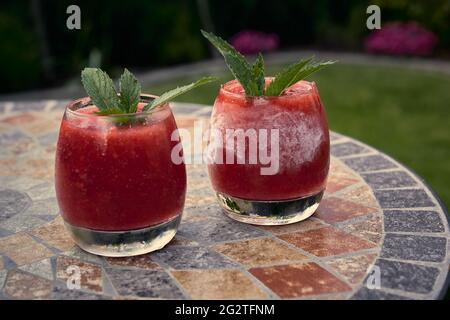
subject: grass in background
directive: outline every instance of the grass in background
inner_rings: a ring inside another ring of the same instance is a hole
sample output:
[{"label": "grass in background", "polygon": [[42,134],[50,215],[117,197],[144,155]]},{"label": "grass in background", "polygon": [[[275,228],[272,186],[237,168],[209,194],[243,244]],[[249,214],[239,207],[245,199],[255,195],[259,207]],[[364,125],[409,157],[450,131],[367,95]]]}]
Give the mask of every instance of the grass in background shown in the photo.
[{"label": "grass in background", "polygon": [[[446,205],[450,206],[450,185],[449,181],[450,171],[450,118],[448,108],[450,97],[450,76],[442,74],[397,68],[387,67],[337,64],[308,78],[317,82],[329,119],[330,129],[358,139],[383,151],[413,169],[435,189]],[[212,104],[219,89],[219,85],[232,77],[224,72],[218,82],[201,87],[179,98],[178,101]],[[181,78],[168,83],[148,88],[143,92],[159,94],[178,85],[189,83],[195,79]],[[268,73],[274,74],[279,68],[271,68]]]}]

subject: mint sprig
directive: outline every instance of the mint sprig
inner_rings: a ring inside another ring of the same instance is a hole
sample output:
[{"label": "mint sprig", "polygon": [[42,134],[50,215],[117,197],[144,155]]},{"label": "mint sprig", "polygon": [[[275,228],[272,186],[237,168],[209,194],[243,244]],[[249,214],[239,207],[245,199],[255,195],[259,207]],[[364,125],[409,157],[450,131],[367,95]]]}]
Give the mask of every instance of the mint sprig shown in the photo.
[{"label": "mint sprig", "polygon": [[137,109],[138,104],[140,100],[141,86],[140,84],[133,74],[128,70],[124,68],[124,72],[120,78],[119,83],[120,81],[120,97],[121,109],[128,113],[135,113]]},{"label": "mint sprig", "polygon": [[333,61],[320,62],[316,63],[312,62],[313,57],[308,59],[304,60],[290,66],[286,69],[278,74],[275,78],[269,85],[266,90],[266,95],[271,96],[278,96],[282,94],[284,90],[288,88],[292,85],[305,78],[313,73],[318,71],[323,68],[334,63]]},{"label": "mint sprig", "polygon": [[[93,104],[97,106],[99,110],[97,114],[102,115],[135,113],[139,104],[141,92],[141,86],[135,76],[129,70],[125,69],[119,80],[119,84],[120,92],[118,93],[115,88],[112,79],[103,71],[97,68],[85,68],[81,74],[81,80],[83,85]],[[214,81],[217,78],[211,77],[204,77],[195,82],[166,92],[143,107],[143,111],[148,111],[175,98],[176,97],[204,84]],[[125,124],[124,119],[120,119],[120,124]]]},{"label": "mint sprig", "polygon": [[205,84],[216,80],[216,78],[214,77],[203,77],[195,82],[190,84],[173,89],[164,93],[160,96],[148,104],[143,108],[143,111],[147,111],[152,109],[173,99],[178,96],[183,94],[195,88]]},{"label": "mint sprig", "polygon": [[255,62],[252,67],[252,73],[253,81],[251,82],[254,87],[253,92],[255,96],[259,96],[264,95],[265,86],[264,65],[263,57],[261,53],[259,53]]},{"label": "mint sprig", "polygon": [[205,38],[209,40],[218,50],[223,56],[228,67],[233,75],[240,83],[244,89],[248,96],[254,96],[255,94],[254,90],[256,86],[254,83],[254,77],[252,74],[252,68],[251,66],[242,54],[241,54],[233,47],[221,38],[211,33],[201,30],[201,32]]},{"label": "mint sprig", "polygon": [[219,51],[224,56],[225,62],[235,78],[240,82],[247,96],[279,96],[288,88],[299,81],[327,66],[336,62],[334,61],[318,62],[314,62],[312,58],[304,59],[287,67],[280,72],[275,77],[267,87],[265,85],[264,64],[262,55],[259,54],[254,64],[250,65],[246,59],[234,48],[223,39],[211,33],[201,30],[202,35],[213,44]]},{"label": "mint sprig", "polygon": [[111,113],[115,113],[119,110],[120,106],[120,101],[114,86],[112,79],[103,71],[97,68],[85,68],[81,74],[81,80],[84,87],[87,93],[90,97],[92,101],[98,108],[102,112],[106,112],[111,111]]}]

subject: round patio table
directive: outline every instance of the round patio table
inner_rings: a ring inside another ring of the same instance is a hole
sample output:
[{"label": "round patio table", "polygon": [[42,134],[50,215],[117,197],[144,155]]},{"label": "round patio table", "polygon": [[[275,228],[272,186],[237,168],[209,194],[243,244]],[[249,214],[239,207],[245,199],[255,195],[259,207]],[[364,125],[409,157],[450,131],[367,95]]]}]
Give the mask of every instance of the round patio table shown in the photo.
[{"label": "round patio table", "polygon": [[[316,213],[309,219],[292,225],[273,227],[251,226],[232,221],[221,213],[208,180],[205,165],[197,164],[200,155],[193,154],[193,163],[188,165],[188,191],[182,223],[174,240],[162,250],[145,255],[128,258],[105,258],[89,254],[76,247],[65,231],[55,198],[54,183],[54,156],[58,127],[67,101],[46,101],[0,103],[0,299],[122,299],[157,298],[180,299],[440,299],[445,295],[449,282],[449,227],[447,212],[439,199],[421,178],[390,157],[365,144],[336,133],[332,133],[331,162],[330,174],[325,195]],[[207,106],[174,103],[173,108],[179,127],[192,133],[194,125],[207,124],[211,109]],[[73,280],[74,266],[80,273],[79,287]]]}]

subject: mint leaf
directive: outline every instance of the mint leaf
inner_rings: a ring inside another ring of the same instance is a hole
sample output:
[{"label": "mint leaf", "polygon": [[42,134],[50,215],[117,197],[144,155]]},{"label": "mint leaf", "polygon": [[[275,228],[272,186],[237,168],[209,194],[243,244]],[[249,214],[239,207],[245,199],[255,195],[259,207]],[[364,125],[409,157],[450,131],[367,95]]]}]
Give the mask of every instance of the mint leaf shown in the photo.
[{"label": "mint leaf", "polygon": [[263,57],[261,53],[259,53],[255,62],[252,67],[253,89],[254,96],[260,96],[264,95],[265,86],[264,67],[264,62]]},{"label": "mint leaf", "polygon": [[266,90],[265,94],[268,96],[278,96],[282,94],[284,90],[313,73],[325,67],[336,62],[332,61],[313,63],[312,61],[313,57],[305,59],[298,62],[289,66],[276,75],[275,79],[270,83]]},{"label": "mint leaf", "polygon": [[312,57],[307,59],[303,59],[298,62],[288,66],[278,73],[268,86],[266,90],[266,96],[277,96],[281,94],[284,90],[290,86],[295,83],[296,76],[306,64],[308,64],[313,59]]},{"label": "mint leaf", "polygon": [[301,80],[318,71],[326,67],[335,63],[337,62],[335,61],[326,61],[324,62],[310,63],[303,68],[297,75],[294,83],[295,83]]},{"label": "mint leaf", "polygon": [[216,80],[216,78],[214,77],[203,77],[195,82],[184,86],[173,89],[164,93],[159,97],[155,99],[150,103],[146,105],[143,109],[143,111],[147,111],[151,110],[156,107],[169,101],[180,95],[185,93],[195,88],[205,84]]},{"label": "mint leaf", "polygon": [[223,39],[211,33],[201,30],[202,35],[213,44],[223,56],[226,64],[235,78],[239,81],[248,96],[254,96],[255,85],[253,79],[252,68],[244,56],[240,53]]},{"label": "mint leaf", "polygon": [[125,68],[123,73],[120,78],[120,107],[124,113],[135,113],[137,109],[138,104],[140,100],[141,86],[138,81],[135,77],[129,70]]},{"label": "mint leaf", "polygon": [[87,93],[90,97],[93,103],[98,107],[100,111],[112,110],[120,107],[120,101],[116,91],[112,80],[106,73],[101,70],[97,68],[85,68],[81,74],[81,80],[84,87]]}]

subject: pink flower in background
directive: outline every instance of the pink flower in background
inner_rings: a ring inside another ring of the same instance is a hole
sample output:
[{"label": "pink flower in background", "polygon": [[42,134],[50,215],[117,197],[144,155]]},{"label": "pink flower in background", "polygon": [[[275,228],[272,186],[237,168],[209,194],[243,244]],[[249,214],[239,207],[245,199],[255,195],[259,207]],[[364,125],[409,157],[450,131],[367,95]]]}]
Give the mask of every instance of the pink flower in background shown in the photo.
[{"label": "pink flower in background", "polygon": [[230,42],[232,46],[236,48],[240,53],[245,54],[254,54],[260,52],[267,52],[272,51],[277,49],[279,44],[279,38],[276,34],[272,33],[268,34],[262,32],[249,30],[245,30],[238,33],[231,37]]},{"label": "pink flower in background", "polygon": [[424,56],[431,55],[438,41],[436,35],[415,22],[403,23],[397,22],[384,25],[382,28],[371,33],[365,40],[364,46],[367,52],[372,53],[399,55]]}]

